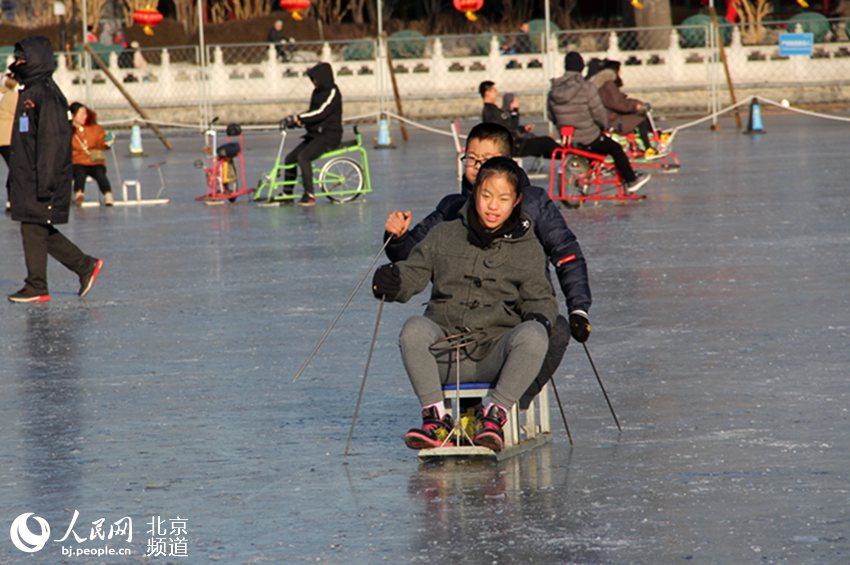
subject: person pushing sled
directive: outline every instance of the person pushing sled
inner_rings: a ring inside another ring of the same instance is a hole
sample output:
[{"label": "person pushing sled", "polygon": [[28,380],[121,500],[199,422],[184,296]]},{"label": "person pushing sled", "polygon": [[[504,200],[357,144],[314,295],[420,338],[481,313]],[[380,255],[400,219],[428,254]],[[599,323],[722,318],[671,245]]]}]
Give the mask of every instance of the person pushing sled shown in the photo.
[{"label": "person pushing sled", "polygon": [[[503,429],[509,412],[538,375],[549,345],[549,333],[559,313],[553,289],[546,275],[546,256],[534,233],[531,219],[522,212],[522,171],[510,158],[494,157],[481,166],[471,195],[457,219],[436,225],[405,260],[380,267],[373,276],[373,295],[388,301],[406,302],[432,282],[431,296],[424,315],[412,317],[405,322],[400,335],[401,354],[405,368],[422,407],[422,425],[407,432],[404,438],[407,446],[415,450],[442,446],[451,441],[454,424],[444,405],[442,385],[452,381],[454,362],[459,363],[463,382],[495,382],[489,402],[478,409],[469,437],[472,443],[499,452],[505,446]],[[436,351],[431,347],[448,336],[471,331],[480,338],[461,348],[459,358],[452,362],[452,351]]]}]

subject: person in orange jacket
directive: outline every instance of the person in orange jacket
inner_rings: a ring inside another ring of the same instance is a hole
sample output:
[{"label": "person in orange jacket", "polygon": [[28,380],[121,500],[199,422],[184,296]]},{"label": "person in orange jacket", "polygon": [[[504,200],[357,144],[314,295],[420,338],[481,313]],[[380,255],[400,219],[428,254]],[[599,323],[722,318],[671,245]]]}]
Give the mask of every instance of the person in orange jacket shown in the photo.
[{"label": "person in orange jacket", "polygon": [[85,199],[84,194],[86,177],[92,177],[96,181],[101,192],[106,206],[112,206],[114,202],[111,186],[106,175],[105,151],[109,148],[106,131],[96,121],[96,113],[79,102],[75,102],[70,105],[70,110],[74,132],[72,139],[72,156],[74,187],[74,202],[77,207],[81,206]]},{"label": "person in orange jacket", "polygon": [[[10,157],[12,130],[18,97],[17,84],[10,72],[0,76],[0,153],[8,169]],[[8,197],[8,188],[5,208],[7,213],[10,211],[10,205]]]}]

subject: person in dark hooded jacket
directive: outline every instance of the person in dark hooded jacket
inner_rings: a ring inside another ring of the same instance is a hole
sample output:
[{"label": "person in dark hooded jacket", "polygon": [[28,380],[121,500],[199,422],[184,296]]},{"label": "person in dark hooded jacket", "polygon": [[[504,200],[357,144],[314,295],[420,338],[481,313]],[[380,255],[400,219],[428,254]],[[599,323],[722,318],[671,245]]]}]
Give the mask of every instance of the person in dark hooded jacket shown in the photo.
[{"label": "person in dark hooded jacket", "polygon": [[503,126],[510,131],[514,139],[514,155],[518,157],[532,156],[549,159],[555,149],[561,146],[549,136],[533,136],[534,124],[520,124],[520,118],[519,99],[512,93],[506,93],[503,98],[503,105],[501,109],[496,103],[498,99],[498,90],[493,82],[488,80],[480,83],[479,92],[484,102],[481,121],[495,123]]},{"label": "person in dark hooded jacket", "polygon": [[56,65],[53,50],[48,38],[34,35],[15,45],[14,61],[9,68],[22,85],[16,109],[11,142],[9,178],[8,182],[12,219],[21,223],[22,242],[28,274],[23,288],[7,298],[16,303],[45,302],[50,300],[47,282],[47,258],[48,254],[78,275],[80,282],[79,296],[86,296],[103,266],[103,261],[85,254],[56,229],[56,225],[67,223],[70,205],[72,172],[71,153],[72,132],[67,100],[51,77]]},{"label": "person in dark hooded jacket", "polygon": [[[591,300],[587,265],[579,243],[545,190],[530,184],[528,177],[521,171],[520,183],[523,195],[523,211],[533,221],[533,230],[554,268],[568,307],[569,323],[560,314],[551,328],[550,345],[540,373],[520,400],[521,407],[525,408],[552,376],[562,360],[571,334],[579,343],[588,340],[591,328],[588,318]],[[468,134],[465,161],[466,165],[461,194],[449,194],[440,201],[434,211],[412,228],[410,211],[395,211],[390,214],[385,227],[384,241],[391,238],[386,247],[387,257],[394,262],[406,260],[413,249],[436,225],[459,218],[461,210],[468,199],[481,164],[488,159],[497,156],[512,157],[511,134],[505,127],[492,123],[481,123],[472,128]]]},{"label": "person in dark hooded jacket", "polygon": [[[299,114],[287,117],[286,121],[297,126],[303,125],[307,130],[302,142],[286,155],[285,164],[297,163],[301,170],[304,193],[299,203],[303,206],[311,206],[315,204],[313,181],[312,162],[324,153],[338,146],[342,137],[342,96],[338,87],[334,82],[333,71],[329,64],[324,62],[316,65],[306,72],[316,88],[312,92],[309,109]],[[285,180],[294,181],[297,175],[296,168],[286,169]],[[292,185],[288,185],[284,192],[291,195]]]}]

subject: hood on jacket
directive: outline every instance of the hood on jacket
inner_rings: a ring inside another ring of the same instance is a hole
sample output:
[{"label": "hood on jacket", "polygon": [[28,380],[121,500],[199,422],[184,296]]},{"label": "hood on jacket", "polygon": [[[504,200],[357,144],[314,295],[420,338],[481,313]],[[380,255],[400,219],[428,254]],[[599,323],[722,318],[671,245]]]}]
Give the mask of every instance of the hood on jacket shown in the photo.
[{"label": "hood on jacket", "polygon": [[602,59],[594,57],[588,63],[586,67],[586,73],[585,78],[589,80],[590,78],[598,73],[605,68],[605,61]]},{"label": "hood on jacket", "polygon": [[502,110],[506,112],[511,112],[511,107],[512,102],[516,99],[516,95],[511,92],[507,92],[503,94],[502,105]]},{"label": "hood on jacket", "polygon": [[599,89],[606,83],[610,81],[616,81],[617,77],[617,72],[609,68],[607,68],[600,71],[588,79],[591,84],[598,89]]},{"label": "hood on jacket", "polygon": [[574,71],[566,71],[565,74],[558,78],[552,79],[550,93],[553,101],[560,104],[565,103],[572,99],[576,92],[583,85],[584,80],[580,72]]},{"label": "hood on jacket", "polygon": [[25,64],[13,63],[10,68],[14,75],[25,85],[52,75],[56,67],[56,63],[52,46],[49,40],[43,36],[33,36],[25,39],[15,45],[15,52],[24,54]]},{"label": "hood on jacket", "polygon": [[318,88],[323,89],[330,89],[334,84],[334,80],[332,68],[329,63],[322,62],[309,69],[307,72],[308,77],[315,81]]}]

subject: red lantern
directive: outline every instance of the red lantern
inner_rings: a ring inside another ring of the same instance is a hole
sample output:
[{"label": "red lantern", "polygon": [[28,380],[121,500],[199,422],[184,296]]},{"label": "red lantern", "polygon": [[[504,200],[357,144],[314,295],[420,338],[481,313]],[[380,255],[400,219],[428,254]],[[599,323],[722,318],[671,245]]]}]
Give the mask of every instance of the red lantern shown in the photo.
[{"label": "red lantern", "polygon": [[474,13],[482,8],[484,4],[484,0],[453,0],[453,5],[456,10],[463,12],[469,21],[476,21],[477,17]]},{"label": "red lantern", "polygon": [[143,9],[137,10],[133,12],[133,21],[137,24],[143,26],[143,32],[147,35],[153,35],[153,28],[161,23],[163,19],[163,15],[149,5]]},{"label": "red lantern", "polygon": [[283,9],[291,12],[292,18],[297,21],[301,21],[303,17],[300,12],[308,9],[310,5],[310,0],[279,0],[279,6]]}]

